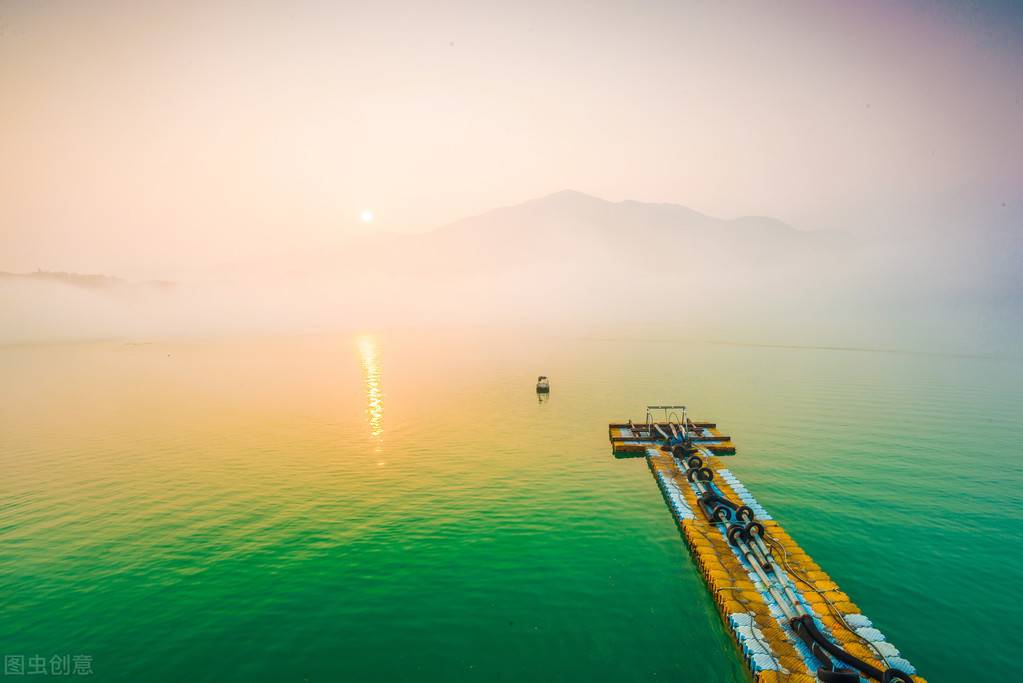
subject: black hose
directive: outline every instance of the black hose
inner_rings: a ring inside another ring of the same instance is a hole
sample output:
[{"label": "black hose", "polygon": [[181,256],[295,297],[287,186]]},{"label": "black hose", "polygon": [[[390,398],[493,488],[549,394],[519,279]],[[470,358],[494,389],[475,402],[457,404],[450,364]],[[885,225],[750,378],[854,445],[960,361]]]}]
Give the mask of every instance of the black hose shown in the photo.
[{"label": "black hose", "polygon": [[[852,667],[869,678],[886,683],[897,681],[904,683],[913,683],[912,677],[904,672],[894,669],[889,669],[884,672],[870,664],[861,660],[830,641],[821,633],[810,615],[805,614],[792,620],[790,625],[796,633],[808,646],[820,662],[826,663],[826,667],[830,667],[830,662],[827,662],[827,654],[844,664]],[[817,675],[822,681],[826,680],[820,676],[820,670]],[[826,679],[840,681],[847,679]]]}]

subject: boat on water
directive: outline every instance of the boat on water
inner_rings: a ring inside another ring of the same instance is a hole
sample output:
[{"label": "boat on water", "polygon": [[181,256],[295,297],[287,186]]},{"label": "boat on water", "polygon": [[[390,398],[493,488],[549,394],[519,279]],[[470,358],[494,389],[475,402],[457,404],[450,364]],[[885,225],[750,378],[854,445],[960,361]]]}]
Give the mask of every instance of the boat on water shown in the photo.
[{"label": "boat on water", "polygon": [[539,376],[537,381],[536,388],[537,393],[549,393],[549,382],[547,376]]}]

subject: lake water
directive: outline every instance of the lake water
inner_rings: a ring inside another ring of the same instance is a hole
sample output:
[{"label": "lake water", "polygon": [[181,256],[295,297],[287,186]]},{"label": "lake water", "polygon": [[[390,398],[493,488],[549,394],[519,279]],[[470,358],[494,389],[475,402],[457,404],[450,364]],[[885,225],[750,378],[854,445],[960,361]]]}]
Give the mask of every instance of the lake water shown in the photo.
[{"label": "lake water", "polygon": [[[900,353],[737,346],[575,334],[419,333],[398,331],[360,336],[24,346],[0,348],[0,655],[88,655],[97,681],[325,681],[350,680],[743,681],[744,671],[644,461],[613,459],[607,440],[608,421],[642,417],[646,403],[686,402],[694,419],[715,419],[738,445],[727,465],[930,681],[962,681],[983,670],[1005,679],[1023,650],[1020,598],[1023,527],[1023,389],[1021,361]],[[538,373],[551,376],[551,398],[540,404],[532,388]]]}]

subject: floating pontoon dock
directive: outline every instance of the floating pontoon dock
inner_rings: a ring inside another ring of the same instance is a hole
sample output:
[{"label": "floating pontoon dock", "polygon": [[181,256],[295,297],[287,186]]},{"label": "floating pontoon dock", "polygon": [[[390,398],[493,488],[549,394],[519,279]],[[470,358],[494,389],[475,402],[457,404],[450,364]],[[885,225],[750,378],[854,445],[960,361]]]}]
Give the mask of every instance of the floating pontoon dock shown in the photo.
[{"label": "floating pontoon dock", "polygon": [[[721,464],[720,457],[736,452],[729,437],[722,434],[714,423],[690,421],[685,406],[648,406],[644,423],[611,423],[608,430],[615,456],[644,456],[681,530],[682,535],[755,682],[830,683],[857,683],[864,681],[927,683],[914,668],[813,560],[791,538],[732,473]],[[663,410],[663,422],[656,419]]]}]

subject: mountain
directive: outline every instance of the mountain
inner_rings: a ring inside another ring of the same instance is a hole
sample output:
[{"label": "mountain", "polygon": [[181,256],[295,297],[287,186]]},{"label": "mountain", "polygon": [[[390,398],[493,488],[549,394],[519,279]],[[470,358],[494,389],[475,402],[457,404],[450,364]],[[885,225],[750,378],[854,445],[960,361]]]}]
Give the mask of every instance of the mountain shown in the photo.
[{"label": "mountain", "polygon": [[611,308],[620,320],[658,320],[663,314],[662,302],[685,302],[685,313],[719,317],[742,301],[764,310],[817,279],[834,280],[856,261],[857,244],[845,235],[797,230],[774,218],[750,216],[731,219],[718,219],[679,205],[629,201],[613,202],[573,191],[565,191],[469,217],[427,233],[362,239],[356,247],[318,258],[316,267],[292,271],[330,291],[372,292],[372,297],[346,303],[360,315],[374,316],[377,311],[397,312],[398,319],[460,319],[470,313],[490,323],[502,320],[588,320],[605,318]]},{"label": "mountain", "polygon": [[468,255],[495,265],[510,267],[552,258],[572,257],[584,251],[612,256],[620,266],[627,266],[627,253],[646,246],[656,249],[669,249],[704,242],[717,247],[757,251],[762,245],[772,243],[780,248],[804,243],[806,235],[772,218],[747,217],[731,220],[713,218],[679,205],[642,203],[633,201],[612,202],[573,191],[563,191],[551,195],[462,220],[425,234],[409,236],[406,241],[411,249],[425,249],[439,257],[456,259]]},{"label": "mountain", "polygon": [[817,233],[796,230],[776,219],[766,217],[714,218],[680,205],[643,203],[634,201],[611,202],[575,191],[563,191],[516,205],[500,208],[456,222],[426,233],[363,239],[356,250],[342,250],[332,258],[318,257],[318,272],[374,273],[393,279],[419,278],[445,282],[462,277],[543,276],[554,280],[569,274],[606,281],[638,277],[645,281],[662,270],[670,270],[675,282],[684,271],[690,280],[701,274],[721,276],[751,268],[767,271],[813,257],[818,251],[834,249],[836,242]]}]

